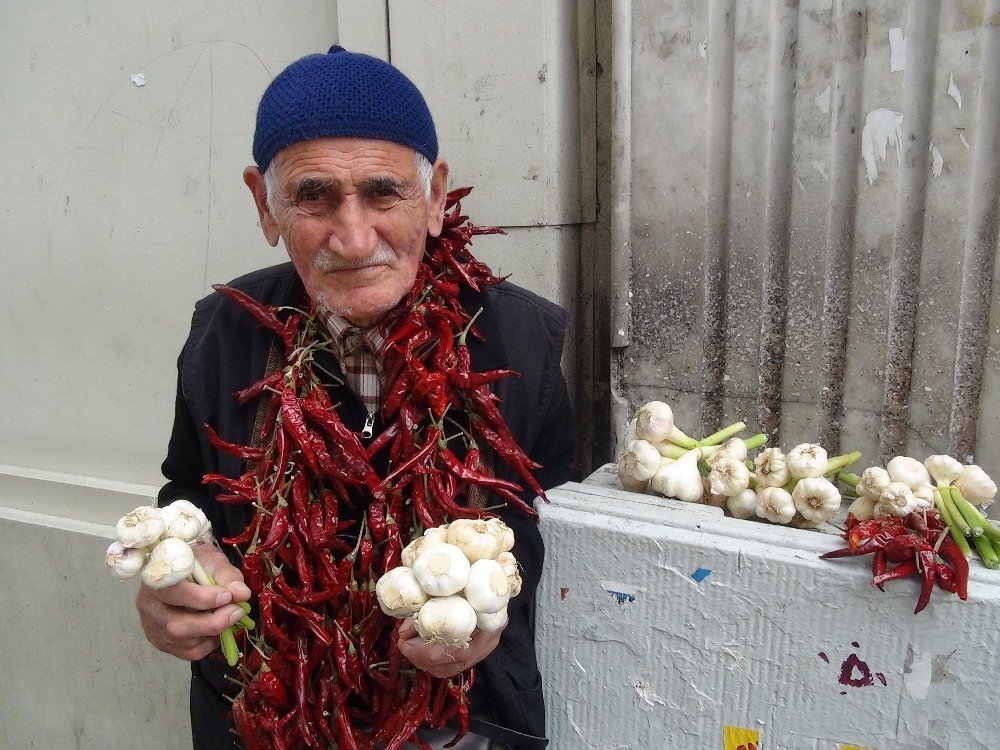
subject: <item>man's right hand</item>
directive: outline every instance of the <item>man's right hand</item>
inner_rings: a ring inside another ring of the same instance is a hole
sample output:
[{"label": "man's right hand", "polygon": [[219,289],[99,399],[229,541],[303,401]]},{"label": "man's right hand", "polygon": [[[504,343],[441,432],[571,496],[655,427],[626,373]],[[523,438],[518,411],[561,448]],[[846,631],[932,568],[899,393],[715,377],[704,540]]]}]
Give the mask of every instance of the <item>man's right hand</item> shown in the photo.
[{"label": "man's right hand", "polygon": [[152,645],[163,652],[191,661],[205,657],[220,646],[219,635],[243,616],[244,612],[236,603],[250,599],[250,590],[244,583],[241,571],[232,565],[223,553],[212,544],[197,544],[192,547],[197,560],[215,579],[218,585],[208,586],[185,581],[159,590],[152,589],[142,583],[136,598],[136,605],[145,635]]}]

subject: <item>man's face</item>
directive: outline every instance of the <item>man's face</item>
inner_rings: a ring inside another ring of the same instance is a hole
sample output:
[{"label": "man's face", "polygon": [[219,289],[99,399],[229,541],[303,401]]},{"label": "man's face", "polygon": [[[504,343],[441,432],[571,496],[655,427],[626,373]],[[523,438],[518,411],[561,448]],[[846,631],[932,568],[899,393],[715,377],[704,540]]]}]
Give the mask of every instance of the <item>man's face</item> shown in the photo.
[{"label": "man's face", "polygon": [[359,326],[368,327],[378,322],[412,287],[428,234],[436,236],[441,232],[448,166],[440,159],[434,166],[430,200],[425,195],[416,167],[414,150],[389,141],[349,138],[329,138],[296,143],[279,151],[272,161],[275,179],[271,210],[266,207],[264,179],[255,167],[248,168],[243,177],[254,194],[266,238],[274,246],[280,236],[310,298]]}]

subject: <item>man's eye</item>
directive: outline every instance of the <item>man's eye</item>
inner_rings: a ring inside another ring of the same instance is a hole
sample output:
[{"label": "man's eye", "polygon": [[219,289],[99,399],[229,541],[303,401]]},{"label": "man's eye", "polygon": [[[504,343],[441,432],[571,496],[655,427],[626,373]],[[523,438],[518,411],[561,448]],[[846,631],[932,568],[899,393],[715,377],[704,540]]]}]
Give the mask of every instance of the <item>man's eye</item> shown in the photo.
[{"label": "man's eye", "polygon": [[300,201],[305,202],[315,202],[320,200],[321,195],[319,191],[309,190],[311,191],[305,191],[300,194]]}]

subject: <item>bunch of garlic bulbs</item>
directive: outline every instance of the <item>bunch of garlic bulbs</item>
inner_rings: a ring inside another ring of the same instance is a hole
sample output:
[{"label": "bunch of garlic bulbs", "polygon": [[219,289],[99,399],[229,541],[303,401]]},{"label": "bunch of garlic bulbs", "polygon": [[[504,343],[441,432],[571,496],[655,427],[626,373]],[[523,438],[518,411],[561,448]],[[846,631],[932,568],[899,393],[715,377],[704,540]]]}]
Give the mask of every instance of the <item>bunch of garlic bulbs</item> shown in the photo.
[{"label": "bunch of garlic bulbs", "polygon": [[476,629],[494,632],[507,624],[507,607],[509,600],[521,591],[521,579],[517,562],[512,553],[514,538],[512,530],[498,518],[485,519],[459,519],[443,526],[428,529],[402,550],[402,565],[386,572],[376,583],[376,596],[383,612],[398,619],[413,616],[416,630],[427,642],[448,646],[466,647]]},{"label": "bunch of garlic bulbs", "polygon": [[[162,508],[141,506],[124,515],[116,524],[116,539],[106,550],[106,563],[114,576],[123,581],[138,575],[149,588],[160,589],[188,580],[204,585],[216,585],[214,577],[198,563],[191,545],[212,540],[212,527],[203,511],[189,501],[180,499]],[[252,629],[256,624],[247,614],[251,608],[245,603],[238,603],[244,610],[244,617],[220,636],[223,651],[230,666],[235,665],[239,655],[234,636],[234,628]]]},{"label": "bunch of garlic bulbs", "polygon": [[776,447],[764,449],[751,461],[748,453],[765,445],[765,435],[759,434],[744,440],[736,435],[747,428],[741,421],[701,440],[695,440],[675,427],[670,406],[655,400],[642,406],[627,429],[624,449],[617,466],[617,473],[624,488],[631,491],[646,492],[693,503],[703,503],[725,508],[733,516],[741,519],[758,518],[775,523],[807,528],[814,527],[836,515],[841,508],[841,493],[830,478],[862,456],[857,452],[829,458],[825,449],[817,443],[801,443],[786,454]]}]

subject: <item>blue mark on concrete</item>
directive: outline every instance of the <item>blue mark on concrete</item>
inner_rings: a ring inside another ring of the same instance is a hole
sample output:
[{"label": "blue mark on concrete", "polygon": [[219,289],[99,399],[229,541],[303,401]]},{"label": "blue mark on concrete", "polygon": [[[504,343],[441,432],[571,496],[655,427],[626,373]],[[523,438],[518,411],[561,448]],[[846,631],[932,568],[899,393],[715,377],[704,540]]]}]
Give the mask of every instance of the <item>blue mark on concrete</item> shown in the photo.
[{"label": "blue mark on concrete", "polygon": [[702,568],[698,568],[691,576],[695,581],[699,583],[701,582],[710,575],[712,571],[710,569]]},{"label": "blue mark on concrete", "polygon": [[635,601],[635,596],[631,594],[622,592],[614,591],[608,591],[616,600],[619,605],[623,605],[627,603],[631,603]]}]

